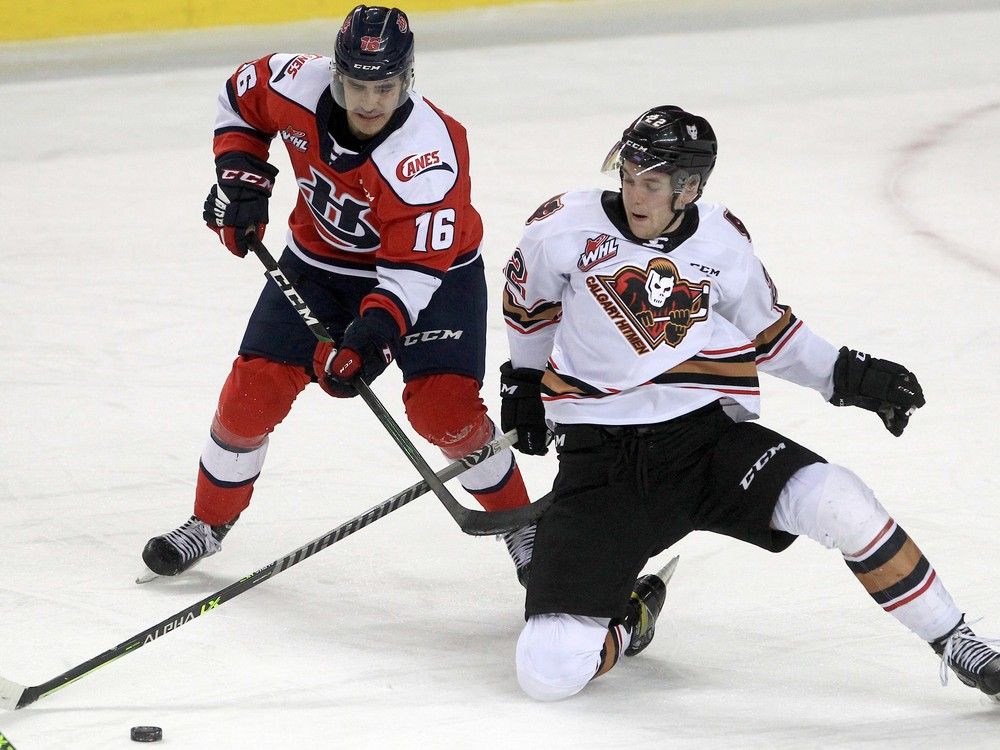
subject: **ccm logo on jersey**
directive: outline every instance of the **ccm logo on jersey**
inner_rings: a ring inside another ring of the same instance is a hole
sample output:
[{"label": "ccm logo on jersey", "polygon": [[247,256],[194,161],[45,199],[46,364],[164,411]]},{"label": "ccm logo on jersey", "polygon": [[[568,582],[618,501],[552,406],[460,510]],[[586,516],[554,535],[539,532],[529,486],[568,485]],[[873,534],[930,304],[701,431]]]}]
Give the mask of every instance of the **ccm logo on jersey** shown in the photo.
[{"label": "ccm logo on jersey", "polygon": [[397,166],[395,172],[397,178],[402,182],[407,182],[425,172],[437,170],[455,171],[449,164],[442,162],[438,150],[421,154],[415,154],[405,157]]},{"label": "ccm logo on jersey", "polygon": [[761,471],[771,458],[781,450],[786,448],[786,444],[782,442],[766,451],[754,464],[744,476],[740,483],[743,489],[747,490],[759,471]]},{"label": "ccm logo on jersey", "polygon": [[410,346],[418,343],[437,340],[458,339],[463,335],[464,331],[460,330],[456,331],[446,330],[433,330],[410,334],[403,336],[404,346]]}]

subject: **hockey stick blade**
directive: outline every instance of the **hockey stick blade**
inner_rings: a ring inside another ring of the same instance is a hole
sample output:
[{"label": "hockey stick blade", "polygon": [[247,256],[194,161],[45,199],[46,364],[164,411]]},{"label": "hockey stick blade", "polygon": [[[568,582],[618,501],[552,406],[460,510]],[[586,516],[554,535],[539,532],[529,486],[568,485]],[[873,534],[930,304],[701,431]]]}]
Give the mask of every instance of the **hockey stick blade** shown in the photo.
[{"label": "hockey stick blade", "polygon": [[459,503],[432,471],[418,451],[367,384],[359,379],[354,385],[361,396],[401,449],[457,523],[463,532],[472,535],[495,535],[523,527],[537,521],[550,504],[551,494],[525,506],[503,511],[486,511],[470,509]]},{"label": "hockey stick blade", "polygon": [[[32,686],[23,686],[0,676],[0,708],[7,710],[23,708],[67,685],[169,633],[219,606],[416,499],[431,490],[426,482],[421,481],[402,491],[294,551],[180,611],[112,648],[43,683]],[[447,481],[509,447],[516,434],[512,432],[496,438],[480,450],[452,463],[436,474],[438,481]]]},{"label": "hockey stick blade", "polygon": [[12,710],[19,707],[19,703],[26,689],[25,686],[15,683],[0,676],[0,709],[7,710]]}]

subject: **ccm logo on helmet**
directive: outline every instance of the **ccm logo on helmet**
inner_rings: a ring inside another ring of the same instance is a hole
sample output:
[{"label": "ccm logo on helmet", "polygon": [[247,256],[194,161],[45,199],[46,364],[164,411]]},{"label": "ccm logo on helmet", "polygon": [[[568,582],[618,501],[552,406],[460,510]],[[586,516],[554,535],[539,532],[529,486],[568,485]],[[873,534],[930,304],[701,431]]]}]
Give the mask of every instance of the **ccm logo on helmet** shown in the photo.
[{"label": "ccm logo on helmet", "polygon": [[402,182],[407,182],[422,173],[435,170],[443,170],[454,172],[453,168],[448,164],[441,161],[438,150],[418,155],[416,154],[405,157],[397,166],[395,172],[397,178]]}]

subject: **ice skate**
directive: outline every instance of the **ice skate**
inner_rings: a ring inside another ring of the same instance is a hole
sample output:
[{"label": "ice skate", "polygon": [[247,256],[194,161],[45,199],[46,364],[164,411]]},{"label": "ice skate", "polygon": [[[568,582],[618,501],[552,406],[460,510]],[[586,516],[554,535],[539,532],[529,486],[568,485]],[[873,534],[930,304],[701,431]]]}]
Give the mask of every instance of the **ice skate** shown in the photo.
[{"label": "ice skate", "polygon": [[666,586],[674,573],[679,557],[675,555],[659,572],[642,576],[637,580],[627,607],[624,625],[631,633],[631,641],[623,653],[627,656],[635,656],[647,647],[653,639],[656,621],[665,601]]},{"label": "ice skate", "polygon": [[1000,644],[1000,640],[982,638],[976,635],[965,622],[964,617],[949,634],[931,643],[932,648],[942,658],[941,673],[942,684],[947,684],[948,668],[966,685],[977,688],[987,695],[994,703],[1000,703],[1000,653],[994,648]]},{"label": "ice skate", "polygon": [[530,568],[536,524],[533,524],[498,535],[499,539],[503,540],[514,563],[518,580],[522,586],[526,588],[530,572]]},{"label": "ice skate", "polygon": [[143,560],[152,575],[140,575],[136,582],[143,583],[157,576],[174,576],[188,569],[198,561],[219,551],[223,539],[235,523],[237,519],[225,524],[212,526],[193,516],[178,528],[165,534],[151,538],[147,543],[142,553]]}]

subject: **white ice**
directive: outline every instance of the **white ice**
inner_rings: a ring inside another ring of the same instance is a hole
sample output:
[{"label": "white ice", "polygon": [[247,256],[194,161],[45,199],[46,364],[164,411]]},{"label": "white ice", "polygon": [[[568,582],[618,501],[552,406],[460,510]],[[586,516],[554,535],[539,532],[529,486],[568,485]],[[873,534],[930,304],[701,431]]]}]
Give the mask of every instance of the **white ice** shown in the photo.
[{"label": "white ice", "polygon": [[[502,266],[526,217],[543,199],[570,188],[612,184],[598,173],[600,161],[625,124],[650,105],[675,102],[709,117],[719,135],[722,153],[705,198],[726,203],[746,224],[786,303],[826,338],[905,363],[919,375],[929,400],[901,439],[892,438],[871,413],[827,406],[815,394],[766,378],[763,422],[861,474],[925,552],[962,607],[987,635],[1000,636],[997,573],[1000,508],[995,473],[1000,294],[1000,56],[1000,3],[994,2],[756,2],[594,3],[417,16],[419,90],[467,125],[473,154],[474,200],[486,220],[492,302],[486,398],[497,414],[497,369],[507,349],[498,305]],[[135,586],[142,544],[189,515],[197,463],[221,384],[263,279],[259,263],[230,257],[200,223],[201,202],[214,177],[210,148],[216,91],[235,65],[269,51],[329,51],[336,23],[0,46],[0,675],[23,684],[43,683],[309,541],[415,481],[416,473],[361,402],[336,403],[310,388],[275,436],[253,503],[219,554],[179,580]],[[130,725],[162,725],[165,748],[605,748],[993,748],[1000,745],[1000,711],[953,678],[944,689],[932,651],[871,601],[835,554],[803,539],[780,557],[710,534],[693,534],[674,548],[681,560],[653,646],[570,700],[542,706],[521,695],[513,671],[514,644],[522,622],[522,595],[502,544],[463,535],[435,499],[428,495],[176,631],[25,709],[0,715],[0,728],[19,749],[127,748]],[[282,152],[269,244],[278,251],[293,191]],[[533,495],[547,491],[556,459],[521,458]],[[399,377],[390,372],[375,389],[400,421]],[[435,468],[444,460],[418,441]]]}]

